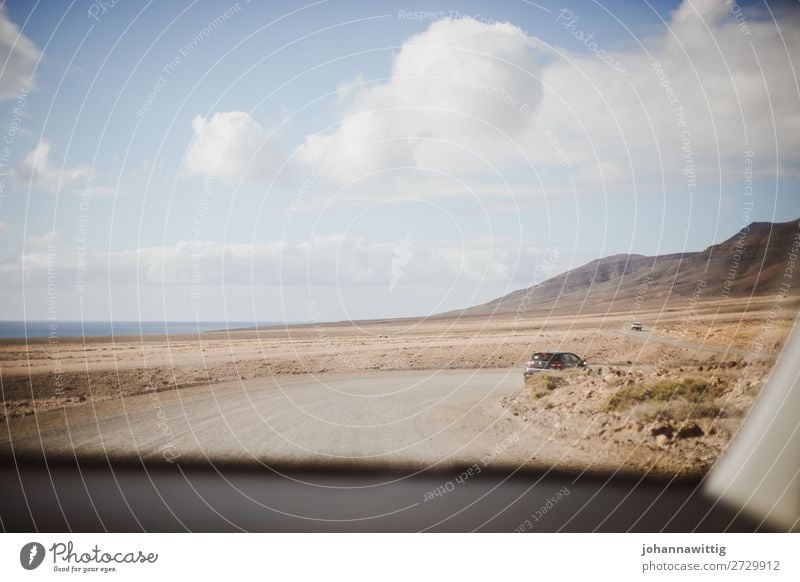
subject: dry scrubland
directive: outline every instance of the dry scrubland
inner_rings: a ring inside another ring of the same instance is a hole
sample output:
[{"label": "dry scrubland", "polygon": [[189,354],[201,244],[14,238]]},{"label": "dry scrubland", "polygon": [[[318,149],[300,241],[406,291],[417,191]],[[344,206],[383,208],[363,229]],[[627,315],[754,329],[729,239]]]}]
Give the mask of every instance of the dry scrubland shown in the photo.
[{"label": "dry scrubland", "polygon": [[584,371],[550,372],[529,378],[520,394],[505,399],[504,404],[512,414],[522,417],[525,421],[556,430],[558,444],[566,460],[580,454],[599,455],[593,466],[608,469],[630,469],[668,475],[681,474],[699,474],[705,472],[724,449],[762,387],[769,370],[765,363],[750,363],[738,358],[721,362],[709,362],[704,365],[686,366],[674,371],[659,368],[649,371],[636,368],[611,366]]},{"label": "dry scrubland", "polygon": [[[543,349],[573,351],[588,359],[591,369],[557,374],[547,372],[524,383],[520,372],[520,390],[500,403],[504,412],[546,433],[553,457],[566,465],[591,455],[595,467],[619,467],[668,473],[703,472],[722,451],[767,379],[771,366],[794,321],[798,305],[787,301],[777,311],[769,298],[746,303],[732,299],[725,303],[710,302],[694,306],[691,319],[680,308],[638,313],[646,328],[642,334],[627,332],[631,314],[529,315],[525,319],[473,317],[359,322],[249,331],[204,333],[198,336],[100,338],[24,341],[6,341],[0,344],[0,368],[4,405],[1,420],[64,406],[75,407],[134,394],[269,376],[369,370],[520,368],[532,350]],[[698,350],[696,344],[705,344],[710,350]],[[753,346],[761,347],[761,353],[751,353]]]}]

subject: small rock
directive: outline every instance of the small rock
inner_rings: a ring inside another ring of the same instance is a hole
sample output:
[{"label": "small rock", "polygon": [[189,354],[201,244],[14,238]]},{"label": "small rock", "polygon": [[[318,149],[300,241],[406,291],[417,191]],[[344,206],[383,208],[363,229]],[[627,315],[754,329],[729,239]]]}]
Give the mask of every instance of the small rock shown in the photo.
[{"label": "small rock", "polygon": [[85,402],[87,399],[84,395],[80,395],[78,398],[78,401],[81,402]]},{"label": "small rock", "polygon": [[612,373],[610,373],[604,377],[604,382],[610,385],[612,385],[616,383],[618,378],[616,374]]},{"label": "small rock", "polygon": [[655,440],[658,445],[662,448],[668,448],[670,441],[669,437],[668,437],[664,434],[658,434],[660,435],[656,435]]},{"label": "small rock", "polygon": [[737,366],[737,362],[733,360],[732,360],[728,362],[728,366],[729,368],[733,368]]},{"label": "small rock", "polygon": [[701,427],[697,423],[691,422],[693,423],[686,423],[680,427],[678,431],[676,436],[680,439],[695,438],[703,436],[705,434]]}]

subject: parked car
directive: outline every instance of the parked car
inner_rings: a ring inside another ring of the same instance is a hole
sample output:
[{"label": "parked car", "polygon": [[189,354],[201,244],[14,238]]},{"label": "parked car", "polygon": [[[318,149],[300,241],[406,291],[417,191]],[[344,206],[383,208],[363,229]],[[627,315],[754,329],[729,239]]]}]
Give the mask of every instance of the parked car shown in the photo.
[{"label": "parked car", "polygon": [[586,360],[573,353],[567,352],[534,352],[526,363],[524,374],[525,378],[535,373],[550,369],[559,370],[570,368],[586,367],[588,365]]},{"label": "parked car", "polygon": [[636,321],[631,324],[631,330],[634,331],[642,331],[642,326],[641,322]]}]

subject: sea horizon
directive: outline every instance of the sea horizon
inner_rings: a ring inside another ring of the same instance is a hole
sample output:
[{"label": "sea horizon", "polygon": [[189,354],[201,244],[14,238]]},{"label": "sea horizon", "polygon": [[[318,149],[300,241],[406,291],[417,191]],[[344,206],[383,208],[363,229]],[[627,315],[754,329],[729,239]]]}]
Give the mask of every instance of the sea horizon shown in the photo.
[{"label": "sea horizon", "polygon": [[220,321],[210,320],[206,321],[162,320],[63,320],[0,320],[0,339],[31,339],[53,337],[92,337],[189,334],[215,331],[236,330],[282,326],[291,324],[291,322],[259,321]]}]

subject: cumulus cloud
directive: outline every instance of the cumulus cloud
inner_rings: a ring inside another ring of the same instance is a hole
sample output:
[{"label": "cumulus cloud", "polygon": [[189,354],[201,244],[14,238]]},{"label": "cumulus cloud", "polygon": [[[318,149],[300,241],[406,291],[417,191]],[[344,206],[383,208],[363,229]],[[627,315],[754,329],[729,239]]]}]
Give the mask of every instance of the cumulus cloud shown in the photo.
[{"label": "cumulus cloud", "polygon": [[[740,10],[735,4],[707,0],[682,3],[660,30],[622,45],[601,46],[591,20],[573,12],[552,13],[554,31],[563,30],[563,43],[549,47],[510,24],[485,24],[468,18],[439,20],[407,40],[393,58],[390,81],[338,90],[347,103],[334,127],[306,137],[298,157],[309,168],[322,168],[328,191],[355,180],[362,181],[360,197],[390,195],[406,186],[422,197],[439,196],[441,191],[411,172],[384,172],[392,168],[427,168],[460,176],[519,175],[520,171],[562,189],[573,179],[580,192],[609,186],[630,193],[633,186],[659,188],[664,182],[671,191],[741,179],[746,150],[753,150],[756,174],[771,176],[800,173],[800,102],[794,63],[800,60],[800,11],[790,9],[777,15],[777,24],[766,11],[755,6]],[[576,39],[586,47],[574,51]]]},{"label": "cumulus cloud", "polygon": [[27,187],[29,184],[32,189],[53,193],[57,193],[60,189],[69,187],[80,180],[91,178],[93,174],[91,168],[81,165],[70,167],[66,166],[58,167],[51,165],[49,160],[51,148],[49,140],[41,139],[34,149],[27,153],[22,161],[12,170],[12,176],[15,181]]},{"label": "cumulus cloud", "polygon": [[0,6],[0,64],[0,100],[16,98],[22,90],[30,88],[33,84],[32,73],[36,63],[42,54],[30,39],[21,33],[17,25],[10,21],[4,6]]},{"label": "cumulus cloud", "polygon": [[[626,76],[619,75],[593,53],[576,54],[565,51],[544,70],[546,90],[538,115],[545,121],[577,171],[586,166],[610,170],[605,175],[617,179],[624,173],[630,185],[634,175],[640,185],[649,181],[659,184],[663,174],[668,185],[689,187],[693,175],[697,182],[716,183],[741,177],[745,150],[755,150],[754,168],[763,175],[776,176],[776,171],[797,170],[800,141],[800,102],[793,63],[800,58],[800,16],[796,10],[780,15],[778,24],[766,12],[753,8],[744,13],[733,8],[735,4],[710,1],[686,1],[672,14],[663,33],[639,39],[644,45],[611,53],[630,74]],[[572,36],[584,37],[592,32],[591,23],[572,16],[555,23]],[[544,141],[533,139],[528,147],[534,159],[548,150]]]},{"label": "cumulus cloud", "polygon": [[[503,95],[519,95],[531,108],[536,106],[542,94],[535,54],[529,50],[532,41],[517,27],[507,24],[501,26],[489,25],[468,19],[440,19],[423,32],[409,38],[393,59],[391,80],[385,83],[351,88],[345,92],[349,103],[338,126],[332,131],[307,137],[299,152],[299,158],[309,166],[320,166],[332,158],[338,162],[329,174],[344,181],[394,167],[452,165],[461,159],[444,160],[446,148],[437,140],[454,141],[459,147],[481,149],[486,139],[502,135],[518,136],[521,128],[518,111],[497,105]],[[342,155],[351,151],[359,151],[359,155]],[[484,86],[486,90],[470,90]]]},{"label": "cumulus cloud", "polygon": [[[553,30],[564,32],[560,43],[550,46],[510,23],[485,23],[470,18],[442,19],[407,39],[392,57],[390,79],[371,83],[359,76],[337,87],[334,123],[303,139],[296,152],[297,183],[304,184],[292,207],[317,208],[323,203],[362,204],[366,200],[393,198],[484,198],[489,183],[531,184],[547,194],[584,193],[657,191],[664,185],[668,193],[718,195],[718,184],[740,180],[747,160],[752,160],[755,177],[800,176],[800,101],[794,64],[800,59],[800,11],[787,9],[773,18],[764,9],[708,0],[686,1],[670,15],[662,29],[649,29],[646,36],[622,39],[626,43],[603,47],[591,20],[567,9],[551,13]],[[187,154],[186,173],[217,175],[228,182],[271,179],[284,157],[265,129],[245,112],[224,112],[194,119],[195,140]],[[523,200],[510,193],[491,203],[516,208]]]},{"label": "cumulus cloud", "polygon": [[282,162],[280,149],[275,142],[269,140],[267,130],[247,113],[239,111],[216,112],[210,119],[197,114],[192,123],[195,138],[187,153],[184,170],[187,175],[196,175],[217,177],[230,184],[235,184],[242,180],[258,181],[268,179],[275,175]]},{"label": "cumulus cloud", "polygon": [[[145,247],[127,251],[81,253],[62,246],[54,250],[30,252],[23,256],[0,261],[0,285],[9,288],[18,287],[24,281],[27,288],[46,285],[48,264],[55,269],[58,280],[73,281],[79,259],[88,285],[150,286],[201,285],[259,285],[343,287],[389,287],[411,285],[435,285],[448,287],[453,284],[505,284],[514,281],[532,282],[533,273],[518,269],[535,264],[542,253],[535,244],[515,245],[511,241],[477,238],[460,241],[414,241],[410,247],[402,246],[403,241],[383,242],[338,235],[316,237],[303,243],[276,242],[248,244],[182,241],[168,247]],[[40,246],[49,243],[52,237],[36,241]]]}]

